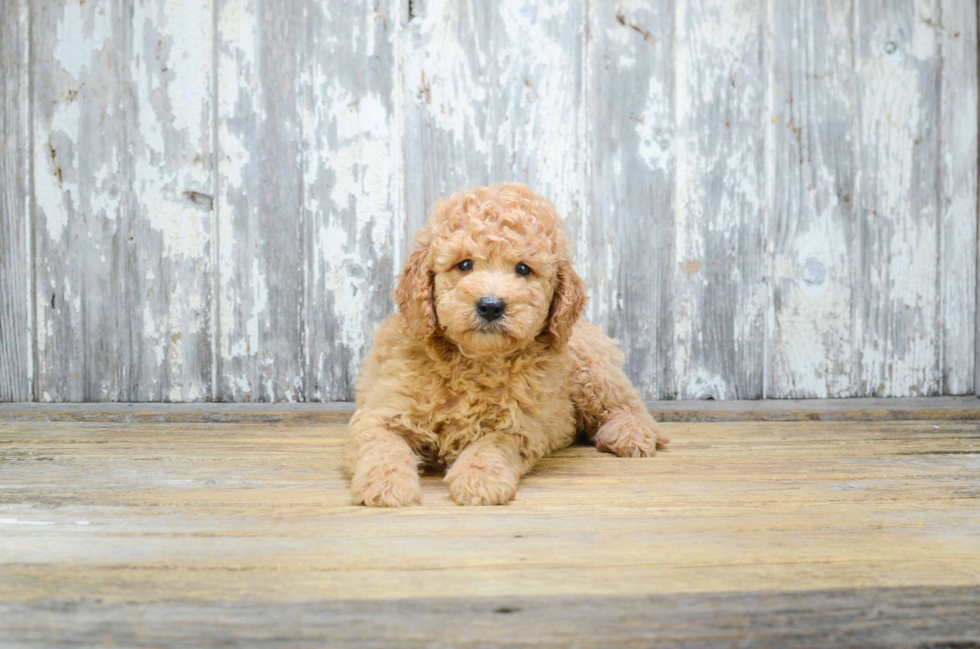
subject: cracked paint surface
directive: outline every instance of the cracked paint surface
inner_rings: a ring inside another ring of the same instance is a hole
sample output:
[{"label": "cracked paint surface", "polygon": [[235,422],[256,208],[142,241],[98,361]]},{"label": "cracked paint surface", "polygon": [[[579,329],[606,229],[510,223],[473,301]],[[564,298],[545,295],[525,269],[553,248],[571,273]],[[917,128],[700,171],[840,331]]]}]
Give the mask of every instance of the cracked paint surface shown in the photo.
[{"label": "cracked paint surface", "polygon": [[[413,2],[412,18],[403,3],[366,0],[150,0],[125,12],[108,0],[49,2],[22,0],[4,6],[6,61],[26,60],[23,75],[4,79],[4,188],[32,185],[4,204],[25,218],[3,218],[5,269],[3,280],[3,330],[25,332],[0,344],[0,397],[46,400],[259,401],[348,400],[376,324],[393,309],[390,293],[416,230],[436,199],[466,184],[518,180],[550,197],[567,221],[579,272],[591,288],[587,317],[620,340],[629,373],[645,398],[791,398],[972,393],[976,384],[977,7],[953,0],[811,2],[796,6],[771,0],[437,1]],[[31,24],[35,48],[9,49]]]}]

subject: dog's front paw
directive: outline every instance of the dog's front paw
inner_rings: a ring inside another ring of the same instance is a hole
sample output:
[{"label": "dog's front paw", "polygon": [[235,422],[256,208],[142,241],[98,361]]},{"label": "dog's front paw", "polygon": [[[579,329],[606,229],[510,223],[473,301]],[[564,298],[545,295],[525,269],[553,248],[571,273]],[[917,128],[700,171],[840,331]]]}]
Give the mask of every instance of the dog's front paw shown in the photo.
[{"label": "dog's front paw", "polygon": [[504,505],[511,501],[516,494],[518,479],[511,471],[503,470],[496,471],[465,465],[461,466],[457,464],[452,467],[446,476],[451,498],[460,505]]},{"label": "dog's front paw", "polygon": [[609,452],[621,457],[649,457],[655,454],[658,443],[666,444],[668,440],[660,434],[656,428],[631,413],[621,413],[614,416],[599,428],[594,438],[594,442],[597,449],[604,452]]},{"label": "dog's front paw", "polygon": [[351,480],[351,490],[354,504],[376,507],[398,507],[419,504],[421,500],[421,487],[418,472],[412,467],[390,464],[380,464],[365,466],[361,462],[356,468]]}]

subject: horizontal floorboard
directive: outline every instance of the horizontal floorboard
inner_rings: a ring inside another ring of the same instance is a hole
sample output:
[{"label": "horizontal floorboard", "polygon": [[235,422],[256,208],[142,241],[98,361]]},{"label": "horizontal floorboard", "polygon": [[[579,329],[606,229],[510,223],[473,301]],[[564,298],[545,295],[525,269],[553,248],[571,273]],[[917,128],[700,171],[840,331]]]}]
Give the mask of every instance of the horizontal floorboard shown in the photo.
[{"label": "horizontal floorboard", "polygon": [[[653,459],[621,459],[578,445],[549,455],[523,480],[516,500],[507,507],[469,508],[454,506],[438,473],[423,476],[423,505],[397,511],[353,507],[340,463],[349,412],[310,407],[140,406],[5,409],[0,421],[0,646],[146,645],[176,647],[228,644],[240,646],[626,646],[972,646],[980,637],[980,422],[954,417],[862,421],[865,416],[825,408],[832,421],[663,422],[671,443]],[[923,405],[910,402],[898,413],[927,412]]]},{"label": "horizontal floorboard", "polygon": [[[46,602],[44,606],[0,603],[0,618],[11,621],[5,633],[14,644],[55,648],[102,645],[137,646],[152,638],[153,646],[170,647],[214,646],[233,642],[236,647],[425,647],[610,647],[719,647],[746,646],[799,647],[903,647],[972,649],[980,645],[980,588],[907,588],[805,591],[789,593],[753,592],[617,597],[516,597],[284,603],[108,603],[91,599]],[[79,623],[70,629],[62,623],[66,616],[73,616]]]}]

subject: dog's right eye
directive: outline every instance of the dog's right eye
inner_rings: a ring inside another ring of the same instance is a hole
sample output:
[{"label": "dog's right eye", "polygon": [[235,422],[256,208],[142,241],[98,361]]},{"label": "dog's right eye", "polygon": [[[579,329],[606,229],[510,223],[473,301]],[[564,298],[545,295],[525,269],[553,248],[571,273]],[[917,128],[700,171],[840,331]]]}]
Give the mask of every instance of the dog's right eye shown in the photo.
[{"label": "dog's right eye", "polygon": [[472,260],[465,260],[457,264],[457,268],[462,271],[467,271],[472,270],[473,266]]}]

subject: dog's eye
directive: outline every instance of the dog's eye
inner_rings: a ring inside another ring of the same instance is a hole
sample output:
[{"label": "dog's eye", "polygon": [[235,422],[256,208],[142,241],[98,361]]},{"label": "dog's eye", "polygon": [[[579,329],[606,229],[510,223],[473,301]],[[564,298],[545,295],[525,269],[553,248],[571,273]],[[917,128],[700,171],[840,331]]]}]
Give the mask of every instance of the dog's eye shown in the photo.
[{"label": "dog's eye", "polygon": [[525,276],[531,273],[531,269],[527,265],[523,263],[519,263],[516,267],[516,272],[518,275]]},{"label": "dog's eye", "polygon": [[465,260],[457,264],[457,268],[462,271],[467,271],[472,270],[473,266],[472,260]]}]

